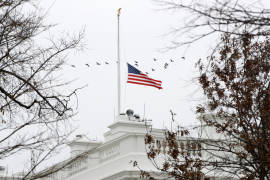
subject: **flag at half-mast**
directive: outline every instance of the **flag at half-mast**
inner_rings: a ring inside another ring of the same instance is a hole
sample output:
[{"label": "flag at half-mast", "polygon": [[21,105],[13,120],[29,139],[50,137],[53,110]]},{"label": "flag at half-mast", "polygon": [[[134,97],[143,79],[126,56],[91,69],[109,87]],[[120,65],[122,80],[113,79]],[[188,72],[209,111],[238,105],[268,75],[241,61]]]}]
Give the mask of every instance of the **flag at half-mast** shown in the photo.
[{"label": "flag at half-mast", "polygon": [[129,64],[127,64],[128,66],[128,78],[127,83],[129,83],[141,85],[150,86],[160,89],[162,89],[161,85],[162,83],[162,81],[153,79],[149,77],[145,74],[141,72],[141,71]]}]

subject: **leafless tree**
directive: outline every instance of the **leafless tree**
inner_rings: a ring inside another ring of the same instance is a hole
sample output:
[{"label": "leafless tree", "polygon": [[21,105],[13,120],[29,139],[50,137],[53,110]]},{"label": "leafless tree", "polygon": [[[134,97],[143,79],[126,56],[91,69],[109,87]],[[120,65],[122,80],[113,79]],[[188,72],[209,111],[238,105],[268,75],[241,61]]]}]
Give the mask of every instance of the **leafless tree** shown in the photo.
[{"label": "leafless tree", "polygon": [[[270,179],[270,148],[269,101],[270,66],[269,61],[270,53],[269,27],[270,12],[261,0],[251,2],[236,0],[187,1],[183,0],[156,0],[164,10],[185,11],[188,15],[183,26],[173,29],[172,33],[189,35],[189,41],[174,40],[172,48],[176,48],[183,45],[191,44],[201,39],[215,34],[221,36],[216,48],[204,64],[201,60],[197,63],[200,73],[199,82],[207,99],[207,103],[197,106],[197,112],[204,127],[214,130],[212,137],[203,138],[199,137],[193,139],[190,135],[190,129],[179,127],[174,130],[167,130],[163,139],[156,139],[149,132],[145,138],[148,157],[156,168],[174,179],[195,179],[210,178],[212,174],[222,176],[226,179],[233,178],[245,180],[259,179],[263,180]],[[142,170],[140,175],[149,179],[153,179],[149,173]]]},{"label": "leafless tree", "polygon": [[[207,67],[202,61],[197,64],[201,74],[198,80],[207,98],[207,103],[198,106],[197,111],[205,128],[212,128],[212,134],[208,137],[201,137],[193,138],[189,135],[190,129],[179,127],[174,130],[170,130],[166,131],[164,139],[155,139],[150,133],[146,135],[145,140],[147,151],[147,156],[160,171],[168,173],[168,175],[176,179],[198,179],[213,175],[219,175],[227,178],[232,178],[244,180],[254,180],[252,179],[266,180],[270,180],[270,102],[269,94],[270,74],[270,39],[261,39],[248,34],[239,36],[228,34],[221,37],[222,45],[218,51],[207,60]],[[149,173],[142,171],[142,176],[150,178]]]},{"label": "leafless tree", "polygon": [[[201,39],[215,34],[219,35],[226,33],[237,35],[242,35],[247,33],[254,36],[265,37],[269,36],[270,32],[270,10],[267,6],[267,1],[261,0],[250,1],[238,0],[153,0],[160,5],[161,9],[170,10],[176,12],[183,12],[186,14],[180,14],[185,18],[181,18],[183,21],[174,27],[171,32],[177,35],[173,37],[182,37],[180,38],[173,39],[171,48],[176,48],[180,46],[190,44]],[[182,38],[184,34],[189,38]]]},{"label": "leafless tree", "polygon": [[67,51],[81,49],[81,41],[83,37],[83,32],[73,36],[67,36],[56,39],[50,38],[49,42],[42,39],[43,44],[39,43],[42,35],[53,26],[43,24],[45,15],[41,13],[36,1],[32,0],[0,0],[0,122],[0,160],[22,152],[35,154],[32,160],[32,164],[29,171],[25,173],[25,179],[36,170],[45,159],[49,158],[58,147],[66,142],[71,130],[70,126],[68,122],[75,112],[71,104],[76,95],[77,89],[67,94],[62,93],[63,87],[68,83],[56,78],[65,62]]}]

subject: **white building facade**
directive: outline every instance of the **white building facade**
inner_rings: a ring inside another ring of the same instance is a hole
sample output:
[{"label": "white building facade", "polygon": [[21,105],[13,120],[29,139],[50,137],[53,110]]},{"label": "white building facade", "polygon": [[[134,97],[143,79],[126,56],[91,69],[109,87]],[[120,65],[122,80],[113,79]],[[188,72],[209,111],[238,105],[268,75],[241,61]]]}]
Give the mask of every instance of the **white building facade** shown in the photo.
[{"label": "white building facade", "polygon": [[[155,138],[161,140],[164,136],[164,130],[152,128],[150,123],[144,121],[132,114],[123,114],[117,117],[115,122],[108,126],[109,130],[104,135],[104,142],[92,141],[81,135],[77,135],[75,140],[69,144],[71,154],[69,159],[46,169],[40,174],[55,171],[55,173],[40,179],[45,180],[136,180],[140,179],[140,170],[132,165],[135,160],[141,169],[148,172],[152,172],[155,179],[169,179],[166,175],[159,173],[152,163],[147,157],[146,148],[144,140],[147,130],[151,130],[151,135]],[[202,127],[199,136],[203,139],[207,139],[215,134],[211,128]],[[229,178],[219,177],[212,174],[211,180],[224,180]],[[9,180],[14,179],[14,177],[0,177],[0,180]],[[193,139],[184,138],[180,141],[186,142]],[[16,176],[15,180],[21,180],[22,178]]]},{"label": "white building facade", "polygon": [[[147,158],[145,149],[144,138],[148,128],[151,128],[149,124],[133,116],[120,115],[115,122],[108,127],[110,130],[104,134],[105,142],[90,141],[83,138],[83,136],[77,136],[75,141],[69,144],[71,151],[71,158],[82,155],[79,159],[75,161],[70,165],[46,178],[42,178],[45,180],[109,180],[138,180],[140,176],[139,168],[133,166],[133,162],[137,161],[140,168],[151,172],[156,170],[152,164]],[[156,137],[162,137],[164,132],[160,129],[152,129],[151,133]],[[157,177],[157,179],[167,179],[164,177]],[[60,162],[59,166],[61,166]]]}]

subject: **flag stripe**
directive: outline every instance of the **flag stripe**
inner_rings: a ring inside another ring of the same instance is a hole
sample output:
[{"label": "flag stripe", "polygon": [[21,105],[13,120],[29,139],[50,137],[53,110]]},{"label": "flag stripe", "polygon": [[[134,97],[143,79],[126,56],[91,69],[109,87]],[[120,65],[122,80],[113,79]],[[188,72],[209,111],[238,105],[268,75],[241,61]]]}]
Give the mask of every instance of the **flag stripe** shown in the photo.
[{"label": "flag stripe", "polygon": [[145,84],[150,85],[154,87],[160,88],[162,87],[151,83],[147,83],[135,81],[132,81],[128,80],[129,83],[132,83],[137,84],[135,83],[141,84]]},{"label": "flag stripe", "polygon": [[142,78],[154,81],[160,83],[162,83],[162,81],[157,80],[150,78],[147,76],[146,77],[141,75],[137,75],[130,73],[127,75],[130,76],[135,77]]},{"label": "flag stripe", "polygon": [[148,80],[140,79],[136,78],[132,78],[128,77],[128,80],[132,80],[141,82],[145,82],[154,84],[158,86],[162,85],[160,84],[162,83],[158,83]]},{"label": "flag stripe", "polygon": [[128,81],[126,82],[131,83],[141,85],[151,86],[159,89],[163,89],[162,88],[161,86],[157,86],[152,84],[140,83],[138,82]]}]

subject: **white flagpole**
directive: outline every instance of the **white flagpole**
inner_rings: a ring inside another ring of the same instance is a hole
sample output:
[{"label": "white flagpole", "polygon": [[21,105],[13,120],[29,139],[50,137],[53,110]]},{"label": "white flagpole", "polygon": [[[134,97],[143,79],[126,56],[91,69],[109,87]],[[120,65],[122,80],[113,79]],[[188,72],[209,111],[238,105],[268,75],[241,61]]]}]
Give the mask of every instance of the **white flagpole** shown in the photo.
[{"label": "white flagpole", "polygon": [[118,84],[118,115],[120,115],[121,111],[121,73],[120,69],[121,65],[120,60],[120,14],[121,8],[118,9],[117,20],[117,60],[118,58],[117,68]]}]

